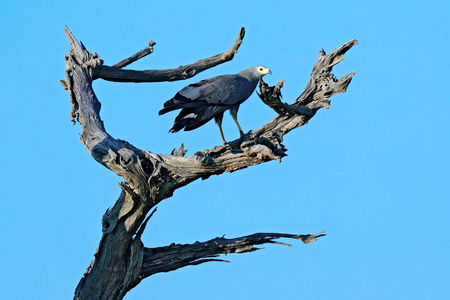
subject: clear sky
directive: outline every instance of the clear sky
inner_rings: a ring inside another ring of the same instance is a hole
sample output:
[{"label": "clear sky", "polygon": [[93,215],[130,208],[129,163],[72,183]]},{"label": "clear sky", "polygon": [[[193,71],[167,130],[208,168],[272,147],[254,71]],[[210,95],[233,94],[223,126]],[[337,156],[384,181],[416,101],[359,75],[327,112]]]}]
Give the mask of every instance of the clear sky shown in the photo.
[{"label": "clear sky", "polygon": [[[2,167],[0,285],[3,299],[71,299],[76,285],[92,258],[101,236],[101,216],[118,198],[120,178],[93,160],[79,141],[80,125],[72,126],[69,117],[71,107],[67,93],[58,82],[65,70],[63,55],[70,49],[63,33],[65,24],[91,52],[97,52],[107,65],[113,64],[145,47],[149,40],[156,40],[155,52],[129,67],[137,69],[174,68],[230,49],[241,26],[246,27],[246,37],[235,59],[188,80],[170,83],[130,84],[95,81],[94,88],[102,104],[101,115],[110,134],[151,152],[168,153],[183,142],[190,154],[222,143],[217,126],[212,122],[192,132],[168,133],[176,113],[157,116],[162,104],[185,85],[220,74],[231,74],[254,65],[263,64],[272,70],[273,75],[264,77],[270,85],[286,78],[283,94],[285,102],[292,102],[304,89],[319,49],[324,48],[328,52],[356,37],[360,42],[333,71],[339,77],[353,70],[357,73],[346,93],[332,98],[331,109],[321,110],[307,125],[287,134],[284,143],[289,150],[282,163],[272,162],[197,182],[176,191],[173,197],[162,202],[143,235],[143,242],[148,247],[208,240],[217,236],[235,237],[260,232],[311,233],[327,231],[327,236],[310,245],[288,240],[294,246],[267,245],[266,249],[253,253],[227,256],[231,263],[210,263],[156,275],[145,280],[126,296],[130,299],[450,299],[450,182],[449,63],[450,33],[448,21],[450,6],[448,1],[194,1],[42,1],[2,2],[0,24],[1,153],[0,158]],[[239,119],[244,131],[256,129],[276,115],[254,95],[240,108]],[[230,116],[226,113],[224,123],[225,136],[229,139],[238,138],[238,132]]]}]

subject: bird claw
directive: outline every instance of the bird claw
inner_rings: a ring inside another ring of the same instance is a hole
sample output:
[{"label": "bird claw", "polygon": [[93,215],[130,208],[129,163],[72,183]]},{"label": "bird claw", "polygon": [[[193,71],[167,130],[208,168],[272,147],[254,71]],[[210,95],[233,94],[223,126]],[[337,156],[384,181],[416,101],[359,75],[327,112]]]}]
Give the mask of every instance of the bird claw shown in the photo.
[{"label": "bird claw", "polygon": [[240,139],[241,140],[245,139],[246,137],[250,137],[250,136],[253,132],[253,130],[251,130],[246,133],[241,132]]},{"label": "bird claw", "polygon": [[240,132],[240,138],[236,140],[239,142],[239,144],[243,144],[242,143],[249,140],[249,138],[253,131],[251,130],[246,133],[242,132]]}]

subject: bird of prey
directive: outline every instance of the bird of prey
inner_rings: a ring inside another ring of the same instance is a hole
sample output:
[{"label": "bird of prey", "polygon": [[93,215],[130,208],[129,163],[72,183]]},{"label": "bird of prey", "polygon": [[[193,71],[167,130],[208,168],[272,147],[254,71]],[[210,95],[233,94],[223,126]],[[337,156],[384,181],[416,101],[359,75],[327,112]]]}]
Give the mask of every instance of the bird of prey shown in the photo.
[{"label": "bird of prey", "polygon": [[225,75],[209,78],[187,86],[182,89],[171,99],[164,103],[164,108],[159,111],[159,115],[161,115],[174,110],[181,109],[180,113],[175,119],[173,127],[169,131],[173,133],[177,132],[184,128],[185,132],[198,128],[214,118],[219,127],[220,133],[224,144],[226,143],[221,126],[224,112],[228,110],[236,123],[242,138],[244,134],[237,120],[237,113],[240,105],[251,96],[261,78],[267,74],[271,74],[270,70],[263,66],[256,66],[244,70],[234,75]]}]

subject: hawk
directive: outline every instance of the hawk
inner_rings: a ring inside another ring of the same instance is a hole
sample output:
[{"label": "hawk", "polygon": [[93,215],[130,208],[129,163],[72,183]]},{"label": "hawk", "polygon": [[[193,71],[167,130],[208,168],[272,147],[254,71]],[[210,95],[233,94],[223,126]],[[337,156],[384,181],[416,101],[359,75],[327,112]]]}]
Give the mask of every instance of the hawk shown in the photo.
[{"label": "hawk", "polygon": [[175,133],[182,129],[189,131],[198,128],[214,118],[219,127],[220,132],[224,145],[226,142],[223,134],[222,125],[223,113],[229,109],[232,117],[236,123],[242,137],[244,134],[237,119],[237,113],[240,105],[251,96],[261,78],[267,74],[271,74],[270,70],[263,66],[256,66],[244,70],[234,75],[223,75],[203,80],[189,85],[180,90],[174,97],[164,103],[164,108],[159,111],[159,115],[175,110],[182,109],[175,120],[170,132]]}]

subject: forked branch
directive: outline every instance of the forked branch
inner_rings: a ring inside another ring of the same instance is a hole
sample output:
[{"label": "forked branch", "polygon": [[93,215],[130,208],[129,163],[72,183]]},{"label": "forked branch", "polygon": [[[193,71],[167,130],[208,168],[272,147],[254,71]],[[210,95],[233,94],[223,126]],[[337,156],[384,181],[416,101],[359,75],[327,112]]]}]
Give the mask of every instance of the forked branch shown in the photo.
[{"label": "forked branch", "polygon": [[94,74],[94,79],[99,78],[110,81],[123,82],[154,82],[169,81],[184,80],[190,78],[207,69],[211,68],[228,61],[232,60],[242,43],[245,33],[244,26],[240,30],[235,42],[229,50],[205,59],[202,59],[189,65],[181,66],[175,69],[157,70],[145,70],[141,71],[121,69],[123,66],[119,65],[119,67],[102,65],[95,69]]},{"label": "forked branch", "polygon": [[60,81],[68,91],[72,104],[71,120],[80,122],[82,128],[81,141],[95,160],[124,179],[120,185],[122,191],[117,201],[104,215],[102,221],[102,235],[95,258],[80,281],[75,293],[75,299],[122,299],[126,293],[144,278],[156,273],[174,270],[184,266],[219,260],[217,254],[252,252],[258,249],[255,245],[267,243],[282,243],[274,240],[282,237],[300,239],[307,243],[325,234],[309,235],[296,235],[276,233],[257,234],[234,239],[217,238],[207,242],[188,245],[174,245],[157,248],[144,248],[140,238],[148,220],[147,215],[159,202],[171,196],[175,190],[200,178],[205,179],[212,175],[235,171],[254,165],[273,160],[281,161],[287,151],[282,143],[284,135],[291,130],[307,123],[320,108],[329,106],[331,96],[345,91],[353,76],[353,72],[337,80],[331,72],[333,66],[341,61],[345,52],[358,43],[354,39],[327,55],[321,51],[304,92],[291,104],[281,103],[281,91],[283,80],[273,88],[261,81],[260,98],[277,112],[278,116],[254,132],[250,132],[240,139],[211,149],[197,152],[192,156],[185,156],[186,151],[183,146],[177,151],[173,150],[170,154],[157,154],[139,149],[124,140],[114,138],[108,134],[100,116],[100,103],[92,87],[93,79],[100,78],[107,80],[127,82],[148,82],[182,80],[193,76],[207,69],[232,59],[242,42],[245,32],[242,27],[231,50],[175,69],[135,71],[121,69],[152,52],[154,44],[113,66],[105,66],[97,54],[91,54],[66,27],[65,33],[71,47],[69,55],[65,57],[66,69],[65,79]]}]

